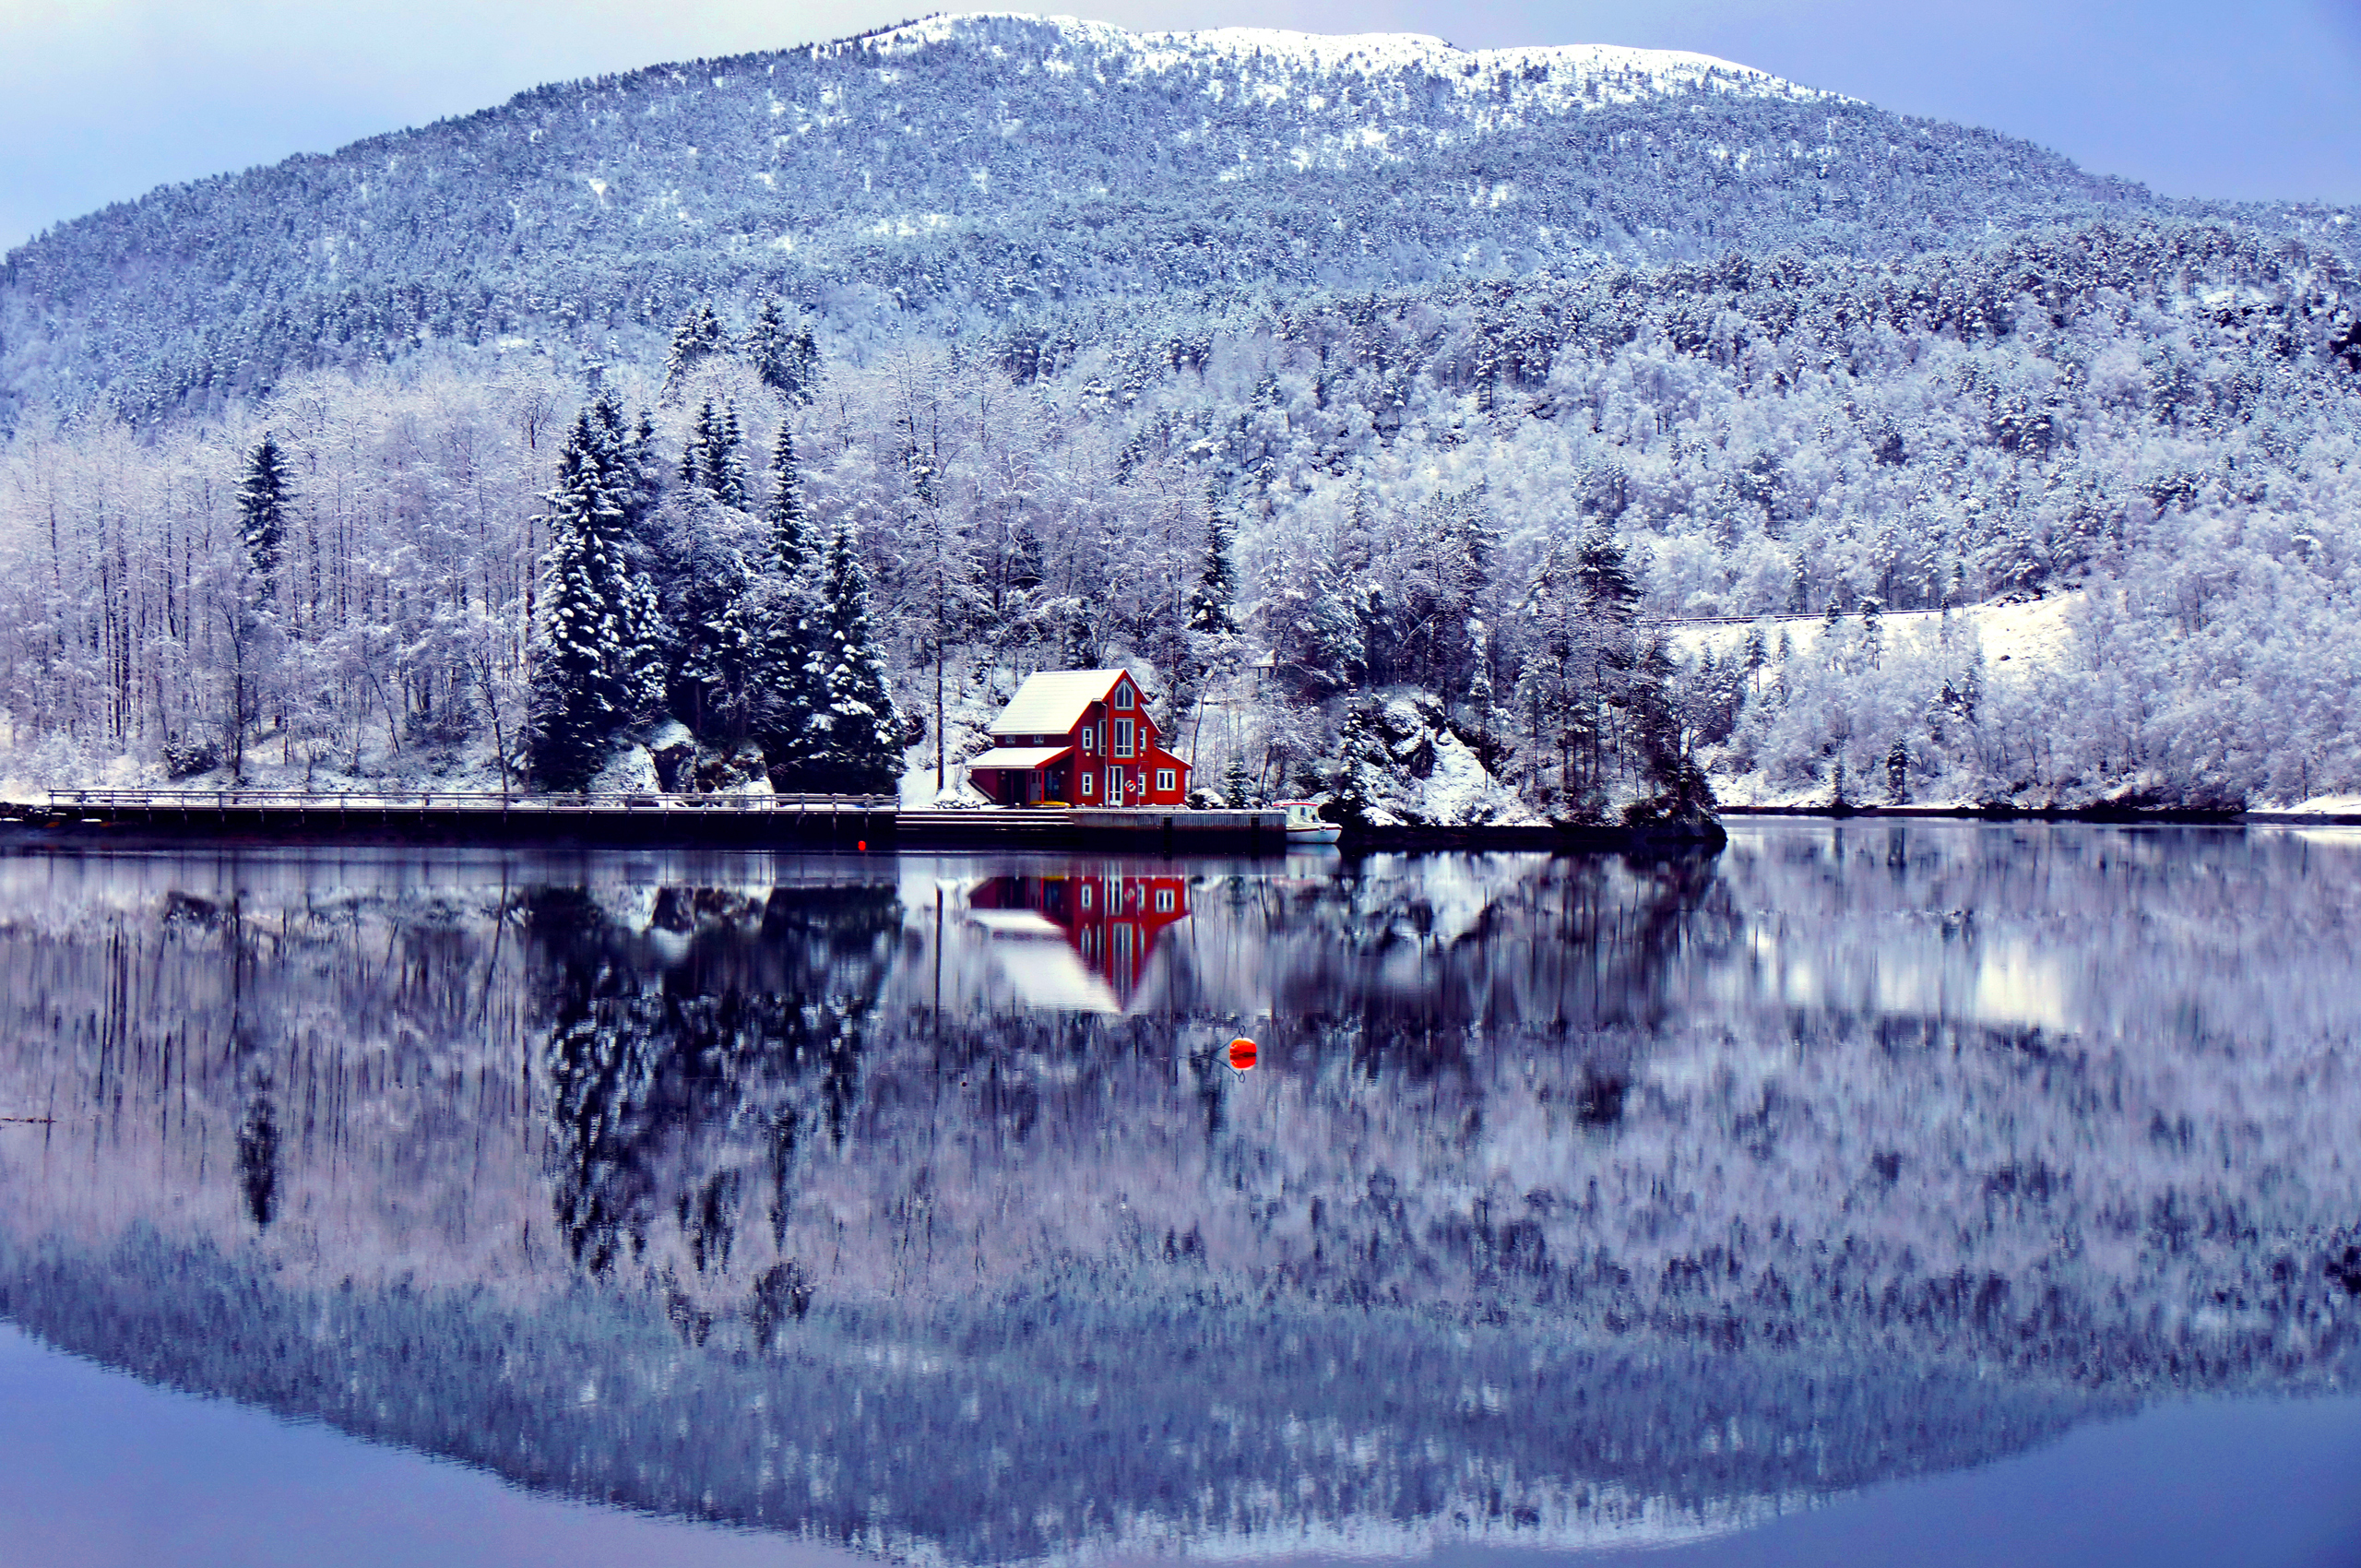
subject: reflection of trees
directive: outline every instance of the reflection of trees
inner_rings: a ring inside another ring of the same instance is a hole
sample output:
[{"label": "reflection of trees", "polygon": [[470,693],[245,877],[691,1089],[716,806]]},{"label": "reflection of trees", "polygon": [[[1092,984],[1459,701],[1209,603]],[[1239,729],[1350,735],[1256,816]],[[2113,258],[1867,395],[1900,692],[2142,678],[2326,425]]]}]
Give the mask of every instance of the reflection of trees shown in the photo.
[{"label": "reflection of trees", "polygon": [[[645,932],[620,926],[582,889],[541,889],[528,902],[536,983],[551,1022],[544,1050],[557,1170],[555,1214],[570,1256],[593,1274],[644,1255],[652,1221],[668,1195],[693,1271],[727,1270],[737,1245],[749,1183],[749,1153],[770,1191],[769,1235],[776,1247],[785,1233],[801,1141],[817,1135],[842,1142],[900,917],[891,888],[776,891],[764,900],[714,889],[664,889]],[[779,1283],[770,1292],[782,1300],[808,1299],[808,1286]]]},{"label": "reflection of trees", "polygon": [[1457,909],[1440,909],[1446,897],[1418,875],[1362,874],[1305,885],[1268,899],[1269,944],[1278,953],[1274,1039],[1297,1039],[1323,1052],[1346,1051],[1364,1073],[1402,1069],[1422,1076],[1463,1063],[1469,1044],[1507,1031],[1536,1045],[1587,1038],[1596,1029],[1658,1024],[1674,1005],[1667,989],[1677,966],[1726,944],[1737,924],[1711,856],[1659,860],[1525,857],[1496,883],[1456,890]]},{"label": "reflection of trees", "polygon": [[[2114,964],[2131,924],[2052,921],[2105,910],[2122,877],[2190,876],[2177,861],[1940,853],[1942,838],[1852,829],[1718,863],[1451,857],[1362,862],[1346,878],[1209,874],[1158,960],[1170,966],[1142,1012],[1125,1017],[999,1010],[947,970],[888,887],[537,892],[363,917],[338,901],[187,900],[48,945],[0,941],[0,1039],[67,1040],[21,1083],[66,1062],[70,1114],[144,1131],[212,1114],[208,1143],[223,1250],[184,1242],[177,1198],[96,1257],[84,1231],[42,1247],[0,1238],[0,1309],[104,1359],[436,1451],[481,1459],[527,1483],[979,1562],[1062,1553],[1104,1540],[1111,1508],[1183,1542],[1341,1526],[1416,1529],[1464,1512],[1513,1544],[1648,1495],[1702,1506],[1766,1492],[1807,1493],[2019,1449],[2091,1411],[2173,1387],[2319,1387],[2361,1344],[2360,1256],[2326,1137],[2348,1132],[2351,895],[2222,850],[2142,920],[2232,926],[2241,901],[2265,912],[2242,947],[2210,940],[2340,1032],[2303,1034],[2260,1005],[2233,1011],[2202,995],[2204,967],[2137,972],[2173,1002],[2121,1035],[1982,1024],[1964,1009],[1898,1011],[1893,992],[1750,989],[1764,911],[1791,916],[1797,972],[1842,973],[1850,952],[1943,956],[2024,934]],[[389,1240],[379,1213],[465,1181],[504,1126],[510,1185],[459,1227]],[[399,1288],[382,1283],[437,1255],[527,1293]],[[467,1249],[555,1208],[564,1241]],[[320,1179],[361,1194],[361,1240],[338,1239]],[[1264,1047],[1241,1076],[1219,1046],[1242,1026]],[[285,1264],[325,1237],[333,1286]],[[601,1289],[549,1289],[549,1264]]]}]

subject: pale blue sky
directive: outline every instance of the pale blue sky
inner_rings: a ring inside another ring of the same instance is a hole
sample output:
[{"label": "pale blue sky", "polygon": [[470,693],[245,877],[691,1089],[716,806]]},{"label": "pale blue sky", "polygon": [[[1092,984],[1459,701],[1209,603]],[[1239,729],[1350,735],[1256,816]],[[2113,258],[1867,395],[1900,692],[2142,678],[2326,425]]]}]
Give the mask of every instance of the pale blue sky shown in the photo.
[{"label": "pale blue sky", "polygon": [[[1698,50],[1904,111],[1992,126],[2059,149],[2092,170],[2137,178],[2169,195],[2361,202],[2361,0],[2251,0],[2243,6],[2180,0],[1988,0],[1974,5],[1880,0],[1078,0],[1066,9],[1133,28],[1276,25],[1320,31],[1409,30],[1438,33],[1465,47],[1590,42]],[[0,246],[12,246],[50,224],[167,183],[332,148],[370,134],[482,108],[542,81],[836,36],[919,13],[911,0],[825,0],[796,6],[740,0],[0,0]]]}]

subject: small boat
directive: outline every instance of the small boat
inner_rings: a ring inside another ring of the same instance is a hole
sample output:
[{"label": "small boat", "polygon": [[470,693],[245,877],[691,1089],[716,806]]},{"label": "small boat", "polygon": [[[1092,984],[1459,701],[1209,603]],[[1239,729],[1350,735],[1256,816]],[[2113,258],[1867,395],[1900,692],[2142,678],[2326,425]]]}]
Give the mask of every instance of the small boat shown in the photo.
[{"label": "small boat", "polygon": [[1295,800],[1271,802],[1274,806],[1285,809],[1286,841],[1291,846],[1312,845],[1333,845],[1338,842],[1342,826],[1321,817],[1317,803],[1308,801]]}]

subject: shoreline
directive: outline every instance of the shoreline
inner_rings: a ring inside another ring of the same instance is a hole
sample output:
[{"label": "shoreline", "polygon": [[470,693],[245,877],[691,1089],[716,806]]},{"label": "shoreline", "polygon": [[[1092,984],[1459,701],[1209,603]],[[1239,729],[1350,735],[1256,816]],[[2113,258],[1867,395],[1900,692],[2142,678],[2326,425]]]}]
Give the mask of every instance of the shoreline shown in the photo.
[{"label": "shoreline", "polygon": [[1726,805],[1715,808],[1722,817],[1813,817],[1837,820],[1881,818],[2000,822],[2073,822],[2118,826],[2361,826],[2361,812],[2305,812],[2271,808],[2137,807],[2116,805],[2033,807],[1999,803],[1940,806],[1845,805],[1796,803],[1774,805]]},{"label": "shoreline", "polygon": [[[872,853],[990,850],[1133,850],[1170,857],[1207,853],[1264,855],[1332,847],[1290,844],[1254,813],[1144,814],[1136,825],[1100,812],[1086,822],[1026,811],[1001,822],[994,812],[909,812],[848,802],[835,811],[759,813],[720,809],[587,814],[571,811],[444,812],[413,805],[362,813],[326,808],[118,813],[92,817],[81,808],[11,802],[0,809],[0,849],[199,847],[257,849],[321,844],[434,847],[607,849],[698,848]],[[1335,849],[1344,853],[1514,850],[1679,857],[1716,853],[1728,842],[1725,823],[1744,819],[1913,820],[2236,827],[2361,826],[2361,812],[2109,805],[2026,806],[1995,802],[1979,805],[1727,804],[1702,824],[1573,824],[1347,826]],[[1259,820],[1184,825],[1177,833],[1162,819],[1170,814]]]},{"label": "shoreline", "polygon": [[595,801],[272,798],[61,800],[44,806],[17,802],[0,813],[0,849],[269,848],[316,843],[405,847],[699,848],[884,853],[899,851],[1026,849],[1264,856],[1333,847],[1346,853],[1438,850],[1527,850],[1679,856],[1717,852],[1727,841],[1720,822],[1623,824],[1535,823],[1453,826],[1348,825],[1335,847],[1289,842],[1281,814],[1257,809],[1121,813],[1028,810],[907,811],[870,799],[818,800],[754,810],[742,802],[662,805],[641,796]]}]

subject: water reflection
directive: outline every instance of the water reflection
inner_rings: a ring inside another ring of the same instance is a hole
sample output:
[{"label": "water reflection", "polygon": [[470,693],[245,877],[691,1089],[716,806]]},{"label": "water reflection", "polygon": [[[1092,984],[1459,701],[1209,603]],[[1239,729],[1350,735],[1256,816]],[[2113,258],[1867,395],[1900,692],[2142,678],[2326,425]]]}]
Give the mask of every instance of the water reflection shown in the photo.
[{"label": "water reflection", "polygon": [[1040,874],[992,875],[964,890],[967,921],[991,936],[998,967],[1027,1006],[1109,1014],[1123,1014],[1148,1001],[1141,986],[1159,938],[1166,929],[1189,916],[1189,879],[1161,866],[1162,874],[1111,874],[1097,863],[1068,864]]},{"label": "water reflection", "polygon": [[[531,1486],[971,1563],[1152,1547],[1222,1554],[1671,1538],[1738,1524],[1874,1480],[1976,1463],[2171,1389],[2327,1389],[2360,1372],[2361,1238],[2351,1206],[2358,845],[2284,835],[1875,824],[1749,827],[1718,860],[1665,862],[1513,855],[1219,862],[1057,858],[128,856],[0,860],[0,1311],[56,1343],[145,1373],[485,1465]],[[1238,1034],[1258,1042],[1254,1072],[1229,1065]]]}]

